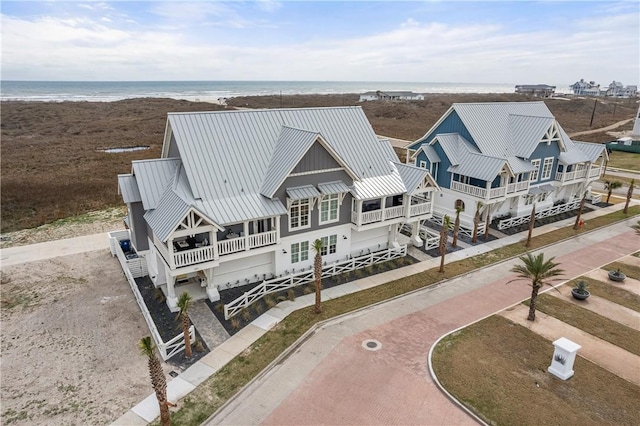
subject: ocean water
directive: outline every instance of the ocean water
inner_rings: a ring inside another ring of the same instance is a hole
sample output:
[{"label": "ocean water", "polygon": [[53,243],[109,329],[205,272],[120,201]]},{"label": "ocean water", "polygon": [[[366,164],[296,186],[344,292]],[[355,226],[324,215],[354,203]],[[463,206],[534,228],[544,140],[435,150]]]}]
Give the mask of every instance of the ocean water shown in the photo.
[{"label": "ocean water", "polygon": [[215,102],[225,98],[256,95],[325,94],[362,93],[368,91],[383,90],[412,91],[418,93],[514,93],[514,84],[477,84],[463,83],[351,82],[317,81],[167,81],[103,82],[1,81],[0,86],[0,96],[1,100],[51,101],[55,102],[66,101],[115,101],[124,99],[145,97],[182,99],[194,101]]}]

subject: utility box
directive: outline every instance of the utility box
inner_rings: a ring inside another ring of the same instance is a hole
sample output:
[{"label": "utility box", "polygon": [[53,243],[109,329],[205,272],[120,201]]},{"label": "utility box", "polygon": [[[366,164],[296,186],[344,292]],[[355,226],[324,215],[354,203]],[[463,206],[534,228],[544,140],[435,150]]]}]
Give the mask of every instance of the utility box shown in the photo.
[{"label": "utility box", "polygon": [[548,368],[548,372],[563,380],[566,380],[573,376],[574,372],[573,367],[576,355],[581,346],[573,342],[566,338],[563,337],[553,342],[555,348],[551,364]]}]

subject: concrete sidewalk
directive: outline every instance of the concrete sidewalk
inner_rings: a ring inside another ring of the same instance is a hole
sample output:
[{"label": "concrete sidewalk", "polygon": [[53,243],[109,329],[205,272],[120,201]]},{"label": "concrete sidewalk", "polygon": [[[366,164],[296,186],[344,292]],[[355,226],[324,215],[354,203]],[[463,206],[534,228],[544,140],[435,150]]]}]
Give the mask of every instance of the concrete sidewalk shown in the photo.
[{"label": "concrete sidewalk", "polygon": [[2,267],[48,259],[91,251],[109,248],[109,242],[106,233],[95,234],[66,239],[57,240],[28,245],[6,248],[0,250],[0,266]]},{"label": "concrete sidewalk", "polygon": [[[242,352],[290,313],[313,304],[313,295],[305,295],[292,302],[286,301],[271,309],[215,349],[175,379],[168,383],[168,391],[173,400],[180,399]],[[429,294],[428,298],[403,298],[402,304],[410,310],[403,309],[395,317],[404,316],[419,309],[424,309],[423,299],[430,304],[477,290],[495,280],[508,275],[510,267],[503,263],[493,267],[485,268],[467,276],[449,281],[442,285],[424,291]],[[406,267],[379,274],[322,291],[322,298],[326,300],[380,285],[390,281],[412,275],[439,266],[439,258],[435,258]],[[544,253],[568,253],[580,247],[608,239],[629,231],[633,220],[577,237],[561,244],[562,249],[546,248]],[[156,418],[160,414],[153,394],[112,424],[114,425],[145,424]],[[447,262],[481,254],[523,240],[527,233],[520,233],[455,252],[447,255]],[[556,230],[573,224],[573,218],[534,229],[534,235],[538,235]],[[297,365],[293,371],[288,369],[288,376],[282,379],[286,383],[293,383],[298,376],[302,381],[310,371]],[[513,294],[496,309],[491,302],[491,313],[524,299],[528,297],[528,291],[519,291],[514,298]],[[595,210],[582,216],[588,225],[588,220],[622,209],[621,205],[615,205],[608,208]],[[264,402],[276,398],[283,398],[282,393],[272,390],[261,394],[265,400],[253,401],[260,407],[275,407]],[[265,420],[265,416],[251,414],[250,418],[224,423],[239,424],[253,424]],[[476,317],[468,317],[457,309],[461,306],[473,306],[479,302],[470,300],[452,309],[461,315],[455,319],[470,322]],[[375,318],[366,325],[380,324],[391,319],[387,314],[378,312]],[[451,328],[436,329],[434,339],[447,332]],[[337,336],[333,345],[320,345],[324,348],[331,348],[341,340]],[[599,257],[584,256],[591,259],[593,265],[598,264]],[[461,413],[457,408],[450,408],[453,417]],[[229,406],[243,400],[243,395],[230,402]],[[249,409],[239,409],[247,416],[253,412]],[[435,398],[444,397],[439,391],[431,396]],[[495,291],[503,291],[502,286]],[[322,351],[312,353],[327,354]],[[506,286],[512,289],[518,286]],[[478,308],[484,308],[481,302]]]}]

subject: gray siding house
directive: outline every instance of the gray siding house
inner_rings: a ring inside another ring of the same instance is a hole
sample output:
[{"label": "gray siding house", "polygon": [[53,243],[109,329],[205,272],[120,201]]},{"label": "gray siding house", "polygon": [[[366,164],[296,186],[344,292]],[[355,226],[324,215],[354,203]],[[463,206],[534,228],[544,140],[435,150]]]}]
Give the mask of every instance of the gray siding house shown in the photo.
[{"label": "gray siding house", "polygon": [[138,254],[146,258],[151,280],[166,294],[168,307],[176,311],[177,294],[188,291],[194,299],[218,300],[220,291],[271,277],[311,268],[314,256],[312,245],[317,238],[323,241],[323,261],[329,264],[365,254],[397,248],[399,228],[405,224],[411,224],[413,244],[420,244],[419,223],[432,215],[433,192],[439,188],[427,170],[400,163],[389,143],[378,139],[360,107],[259,110],[190,113],[169,113],[161,159],[133,161],[131,173],[118,176],[120,190],[127,207],[131,242]]}]

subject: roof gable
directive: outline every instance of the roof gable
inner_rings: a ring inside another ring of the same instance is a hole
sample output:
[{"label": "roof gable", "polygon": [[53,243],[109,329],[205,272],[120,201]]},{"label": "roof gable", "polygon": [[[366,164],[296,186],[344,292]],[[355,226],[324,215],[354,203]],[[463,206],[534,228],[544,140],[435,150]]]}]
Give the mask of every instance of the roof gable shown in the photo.
[{"label": "roof gable", "polygon": [[132,162],[133,174],[136,178],[143,206],[145,210],[150,210],[155,208],[175,174],[177,169],[181,163],[180,159],[171,158],[169,159],[161,159],[134,161]]}]

